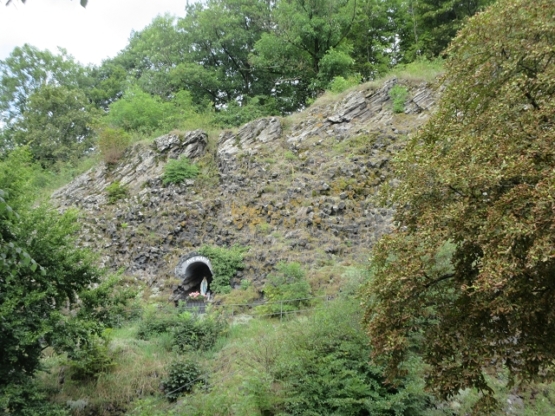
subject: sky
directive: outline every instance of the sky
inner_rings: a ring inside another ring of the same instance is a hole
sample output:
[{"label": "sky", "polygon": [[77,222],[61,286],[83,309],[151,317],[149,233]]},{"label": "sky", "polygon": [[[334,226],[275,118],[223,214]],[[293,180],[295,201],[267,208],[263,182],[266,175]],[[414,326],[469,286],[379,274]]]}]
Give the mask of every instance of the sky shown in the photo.
[{"label": "sky", "polygon": [[13,0],[11,5],[5,6],[5,0],[0,0],[0,60],[6,59],[16,46],[21,46],[27,43],[42,50],[47,49],[57,54],[58,46],[64,48],[77,60],[84,64],[100,64],[102,60],[114,56],[127,45],[132,30],[138,31],[146,26],[158,15],[162,15],[167,12],[177,16],[184,16],[187,0],[89,0],[86,8],[81,7],[78,0],[27,0],[25,4],[18,0]]}]

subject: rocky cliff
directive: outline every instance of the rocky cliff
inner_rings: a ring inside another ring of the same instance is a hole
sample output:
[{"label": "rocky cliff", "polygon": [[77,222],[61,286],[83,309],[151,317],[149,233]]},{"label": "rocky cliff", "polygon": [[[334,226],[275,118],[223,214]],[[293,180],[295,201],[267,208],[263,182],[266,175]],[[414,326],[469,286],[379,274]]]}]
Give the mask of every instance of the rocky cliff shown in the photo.
[{"label": "rocky cliff", "polygon": [[[172,133],[158,138],[151,143],[133,145],[115,167],[100,164],[54,194],[52,199],[60,208],[77,207],[85,213],[81,243],[100,253],[103,264],[114,269],[123,268],[126,273],[145,282],[156,292],[168,293],[175,281],[173,271],[180,257],[205,244],[221,246],[241,245],[250,247],[245,259],[246,267],[231,284],[235,285],[245,278],[259,288],[275,264],[281,261],[298,261],[310,270],[317,271],[335,264],[359,263],[365,261],[374,242],[391,228],[391,211],[378,207],[374,197],[377,189],[384,181],[390,181],[389,161],[404,145],[407,138],[426,121],[437,97],[427,84],[394,79],[377,84],[368,84],[336,97],[324,97],[303,112],[286,118],[265,118],[251,122],[236,131],[225,131],[212,139],[201,130],[184,133]],[[161,178],[166,160],[186,156],[201,166],[201,175],[180,185],[163,186]],[[394,114],[389,90],[399,82],[409,90],[404,113]],[[127,197],[111,205],[107,199],[107,186],[117,182],[128,191]],[[332,269],[320,274],[319,283],[333,290],[334,275]]]}]

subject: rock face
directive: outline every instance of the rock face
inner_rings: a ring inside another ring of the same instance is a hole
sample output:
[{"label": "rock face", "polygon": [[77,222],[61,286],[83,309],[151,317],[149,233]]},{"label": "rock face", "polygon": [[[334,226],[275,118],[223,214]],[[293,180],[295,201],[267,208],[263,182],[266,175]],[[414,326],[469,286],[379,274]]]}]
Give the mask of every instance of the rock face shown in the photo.
[{"label": "rock face", "polygon": [[[364,86],[330,100],[324,98],[303,112],[284,119],[269,117],[250,122],[236,132],[226,131],[211,139],[199,130],[180,135],[170,134],[157,138],[151,146],[132,146],[117,166],[111,167],[102,164],[87,172],[53,195],[54,202],[62,209],[74,206],[84,211],[84,228],[81,238],[82,244],[101,252],[104,265],[115,269],[124,268],[127,273],[161,290],[169,287],[180,257],[206,244],[222,246],[241,245],[250,247],[245,259],[246,267],[232,284],[238,284],[243,278],[260,287],[279,261],[298,261],[307,269],[319,269],[340,261],[364,262],[374,242],[391,228],[391,211],[377,206],[374,195],[382,183],[394,180],[389,169],[390,157],[402,148],[407,137],[425,122],[434,106],[436,95],[426,84],[413,84],[403,81],[409,92],[403,114],[393,114],[389,90],[400,81],[392,78],[379,86]],[[194,161],[202,160],[203,172],[197,179],[163,187],[161,179],[166,160],[184,156]],[[105,187],[117,181],[128,190],[128,198],[109,205]],[[208,152],[210,140],[217,145]]]}]

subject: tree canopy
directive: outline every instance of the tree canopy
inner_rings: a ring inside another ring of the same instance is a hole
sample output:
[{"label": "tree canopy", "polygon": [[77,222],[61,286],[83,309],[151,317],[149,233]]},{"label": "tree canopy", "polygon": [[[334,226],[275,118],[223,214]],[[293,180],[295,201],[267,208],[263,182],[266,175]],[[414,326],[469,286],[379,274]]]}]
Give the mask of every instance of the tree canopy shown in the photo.
[{"label": "tree canopy", "polygon": [[474,386],[485,393],[483,404],[491,398],[491,391],[483,374],[483,368],[496,363],[507,367],[512,381],[552,377],[555,354],[555,284],[555,202],[555,8],[551,0],[501,0],[485,12],[474,17],[453,42],[443,84],[445,89],[437,112],[397,160],[396,169],[401,184],[388,194],[396,208],[397,230],[392,234],[382,239],[373,251],[374,277],[366,288],[366,320],[375,355],[385,361],[390,377],[398,374],[398,366],[416,342],[430,367],[427,384],[444,396],[454,395],[462,388]]},{"label": "tree canopy", "polygon": [[[0,149],[4,154],[20,144],[29,145],[36,159],[49,168],[88,155],[94,147],[95,127],[114,123],[110,113],[123,107],[129,109],[129,99],[133,95],[133,108],[178,108],[168,120],[159,120],[154,128],[147,116],[137,120],[134,125],[145,121],[151,124],[132,127],[141,134],[154,134],[159,128],[178,128],[185,96],[190,97],[185,114],[205,115],[216,126],[236,126],[258,117],[270,115],[285,115],[304,107],[322,91],[335,88],[334,80],[350,80],[346,85],[377,78],[398,63],[409,63],[422,56],[433,58],[439,55],[466,19],[494,0],[426,0],[416,1],[394,0],[282,0],[271,2],[264,0],[211,0],[187,5],[187,15],[182,18],[169,15],[157,16],[144,30],[132,32],[127,46],[114,58],[107,59],[99,66],[83,67],[62,49],[57,53],[40,50],[30,45],[15,48],[7,58],[0,61]],[[64,149],[54,151],[59,142]],[[145,99],[145,105],[134,105]],[[42,123],[48,123],[43,132]]]},{"label": "tree canopy", "polygon": [[18,147],[0,162],[0,413],[15,415],[64,415],[45,402],[44,397],[33,384],[33,378],[41,368],[41,361],[44,349],[51,347],[58,353],[66,353],[70,362],[86,357],[96,359],[93,351],[105,328],[111,325],[110,307],[116,303],[123,304],[131,295],[121,292],[122,298],[113,289],[117,281],[117,277],[102,279],[102,271],[94,265],[95,259],[91,252],[77,246],[76,233],[79,228],[79,213],[75,210],[69,210],[62,214],[45,204],[37,204],[35,197],[40,184],[36,182],[42,170],[34,161],[27,147]]}]

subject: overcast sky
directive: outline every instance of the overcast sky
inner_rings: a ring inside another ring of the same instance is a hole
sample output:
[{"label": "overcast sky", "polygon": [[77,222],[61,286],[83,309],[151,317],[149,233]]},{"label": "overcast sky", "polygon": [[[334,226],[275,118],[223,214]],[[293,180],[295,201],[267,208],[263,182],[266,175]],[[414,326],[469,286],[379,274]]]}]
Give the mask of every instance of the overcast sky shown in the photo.
[{"label": "overcast sky", "polygon": [[173,15],[184,16],[187,0],[89,0],[86,8],[81,7],[78,0],[28,0],[23,4],[17,0],[13,0],[10,6],[4,6],[6,0],[0,0],[0,60],[5,59],[15,47],[28,43],[40,49],[48,49],[56,53],[58,45],[64,48],[79,61],[83,64],[99,64],[104,59],[115,56],[127,43],[132,30],[140,30],[146,26],[158,15],[168,12]]}]

